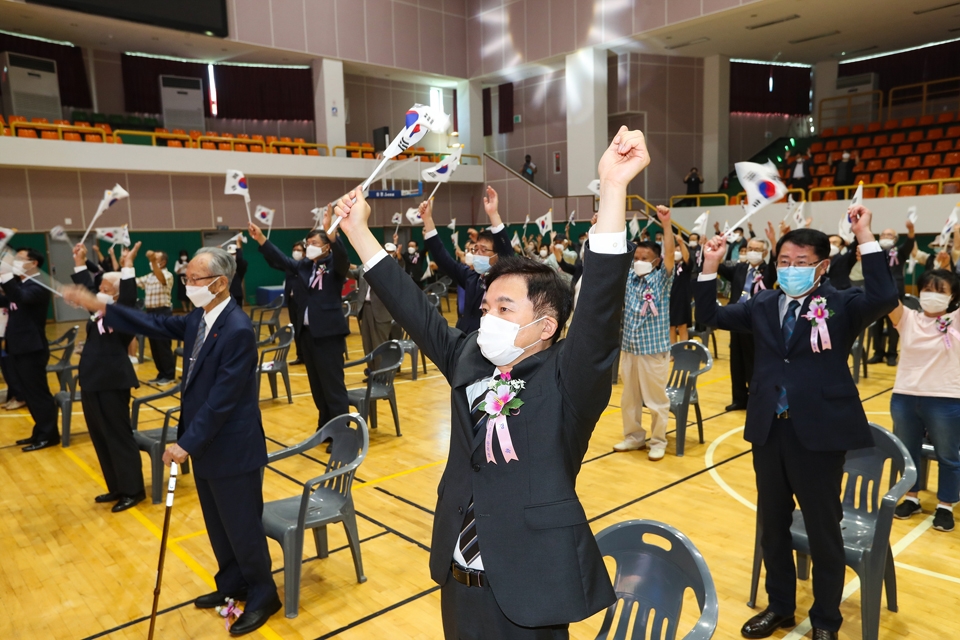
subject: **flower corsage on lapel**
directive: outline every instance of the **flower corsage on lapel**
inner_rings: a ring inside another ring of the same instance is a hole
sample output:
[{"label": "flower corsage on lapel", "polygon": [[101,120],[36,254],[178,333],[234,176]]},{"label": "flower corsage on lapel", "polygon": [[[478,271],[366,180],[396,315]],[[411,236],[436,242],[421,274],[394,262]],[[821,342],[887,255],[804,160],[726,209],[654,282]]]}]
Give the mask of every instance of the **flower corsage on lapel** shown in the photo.
[{"label": "flower corsage on lapel", "polygon": [[310,284],[311,288],[315,287],[319,290],[323,290],[323,277],[328,271],[327,265],[321,263],[317,268],[312,281]]},{"label": "flower corsage on lapel", "polygon": [[487,414],[488,418],[486,425],[485,446],[486,461],[496,464],[493,448],[493,431],[497,431],[501,453],[506,463],[512,460],[519,460],[512,442],[507,422],[507,415],[517,415],[524,402],[516,396],[525,386],[525,381],[512,379],[509,371],[495,378],[489,383],[487,392],[483,402],[479,405],[479,409]]},{"label": "flower corsage on lapel", "polygon": [[640,311],[640,315],[645,316],[649,311],[654,316],[658,316],[658,310],[655,304],[655,299],[651,287],[646,287],[641,296],[643,302]]},{"label": "flower corsage on lapel", "polygon": [[814,353],[819,353],[821,349],[818,343],[818,336],[824,350],[832,348],[827,324],[827,320],[834,315],[834,311],[827,308],[827,302],[824,297],[819,296],[812,299],[810,306],[807,313],[803,317],[812,324],[810,340],[811,348]]},{"label": "flower corsage on lapel", "polygon": [[946,348],[951,348],[952,344],[950,336],[952,335],[960,340],[960,333],[952,326],[953,318],[941,316],[936,319],[936,330],[942,334]]}]

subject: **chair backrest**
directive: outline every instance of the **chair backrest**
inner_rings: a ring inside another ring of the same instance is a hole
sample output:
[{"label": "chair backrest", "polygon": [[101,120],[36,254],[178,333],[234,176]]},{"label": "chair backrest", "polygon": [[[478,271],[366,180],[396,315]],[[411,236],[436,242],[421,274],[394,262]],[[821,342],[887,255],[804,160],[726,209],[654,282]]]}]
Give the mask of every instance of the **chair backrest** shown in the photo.
[{"label": "chair backrest", "polygon": [[[706,639],[712,637],[718,618],[718,600],[713,580],[703,556],[686,536],[671,526],[651,520],[633,520],[611,525],[596,535],[596,539],[602,554],[613,558],[617,564],[614,586],[618,601],[609,607],[597,637],[613,640],[628,640],[627,631],[632,620],[634,629],[630,639],[637,640],[649,637],[673,640],[676,636],[686,588],[692,588],[701,612],[700,618],[686,638]],[[644,536],[656,537],[657,544],[644,540]],[[624,601],[619,618],[615,620],[620,601]]]},{"label": "chair backrest", "polygon": [[438,281],[431,284],[424,288],[424,292],[429,294],[432,293],[437,295],[442,296],[446,295],[447,290],[447,286],[441,282]]},{"label": "chair backrest", "polygon": [[440,296],[435,292],[428,292],[426,295],[431,305],[435,308],[439,309],[440,301]]},{"label": "chair backrest", "polygon": [[67,366],[75,350],[77,336],[79,331],[79,326],[75,325],[69,329],[59,338],[53,343],[57,345],[54,349],[62,349],[60,356],[56,364],[58,366]]},{"label": "chair backrest", "polygon": [[[905,447],[893,433],[878,425],[870,423],[875,444],[873,447],[847,451],[843,474],[847,476],[842,498],[844,514],[854,514],[862,520],[876,520],[879,509],[881,496],[886,493],[886,488],[891,485],[900,477],[906,478],[911,486],[915,480],[917,471],[910,455]],[[889,484],[884,484],[884,469],[887,459],[891,463]]]},{"label": "chair backrest", "polygon": [[919,311],[922,309],[918,298],[910,294],[906,294],[902,301],[905,307],[912,310]]},{"label": "chair backrest", "polygon": [[370,352],[369,357],[371,362],[379,360],[379,368],[368,373],[368,392],[375,387],[388,387],[392,386],[394,378],[402,363],[405,353],[399,341],[391,340],[380,345]]},{"label": "chair backrest", "polygon": [[448,276],[441,276],[443,277],[439,278],[438,282],[443,283],[448,290],[453,287],[453,282],[451,278]]},{"label": "chair backrest", "polygon": [[278,364],[286,362],[288,352],[293,339],[294,334],[292,325],[288,324],[280,329],[271,336],[271,340],[276,339],[278,345],[264,350],[262,354],[272,353],[273,357],[273,362]]},{"label": "chair backrest", "polygon": [[692,389],[696,383],[696,376],[712,368],[712,357],[708,348],[699,342],[688,340],[671,345],[671,354],[674,360],[672,370],[668,379],[668,388],[684,389],[688,384]]}]

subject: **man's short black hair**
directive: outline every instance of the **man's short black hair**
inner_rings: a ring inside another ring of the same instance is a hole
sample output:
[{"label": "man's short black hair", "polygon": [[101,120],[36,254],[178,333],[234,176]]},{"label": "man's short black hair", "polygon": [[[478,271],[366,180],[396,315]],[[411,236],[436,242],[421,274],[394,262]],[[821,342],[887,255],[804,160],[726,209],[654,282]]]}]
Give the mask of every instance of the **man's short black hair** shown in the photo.
[{"label": "man's short black hair", "polygon": [[495,239],[494,234],[490,231],[486,229],[478,233],[476,242],[483,240],[490,241],[491,245],[495,247]]},{"label": "man's short black hair", "polygon": [[735,232],[740,232],[741,234],[742,235],[744,231],[743,227],[739,226],[735,228],[734,229]]},{"label": "man's short black hair", "polygon": [[330,244],[330,241],[325,231],[321,229],[313,229],[305,236],[305,241],[313,237],[317,236],[326,244]]},{"label": "man's short black hair", "polygon": [[918,283],[918,291],[921,292],[930,284],[934,284],[934,289],[938,291],[946,286],[949,287],[951,298],[946,313],[952,312],[960,306],[960,277],[952,271],[944,269],[925,270]]},{"label": "man's short black hair", "polygon": [[45,262],[45,259],[41,253],[37,250],[33,248],[27,247],[22,247],[18,249],[17,248],[16,252],[23,252],[27,254],[28,259],[36,263],[38,268],[42,268]]},{"label": "man's short black hair", "polygon": [[809,247],[813,249],[817,257],[821,261],[830,257],[830,247],[829,236],[823,232],[815,229],[803,228],[791,230],[781,237],[778,242],[776,248],[777,255],[780,254],[782,246],[787,242],[802,247]]},{"label": "man's short black hair", "polygon": [[548,266],[537,261],[523,257],[501,257],[486,274],[485,281],[488,289],[496,279],[505,276],[515,275],[525,279],[527,287],[527,297],[533,305],[537,318],[547,315],[555,317],[558,324],[556,331],[550,339],[552,343],[558,339],[572,312],[573,296],[573,288],[561,278],[558,273]]},{"label": "man's short black hair", "polygon": [[305,250],[305,246],[303,241],[297,241],[293,243],[293,247],[291,247],[295,250],[299,247],[301,251]]},{"label": "man's short black hair", "polygon": [[527,154],[526,156],[525,154],[525,161],[530,162],[531,158],[531,155]]},{"label": "man's short black hair", "polygon": [[835,237],[839,239],[841,244],[841,247],[845,247],[849,245],[848,244],[844,238],[838,234],[833,234],[827,237],[829,242],[829,239]]},{"label": "man's short black hair", "polygon": [[636,248],[645,248],[651,250],[658,258],[662,256],[662,250],[661,245],[653,241],[647,240],[635,242]]}]

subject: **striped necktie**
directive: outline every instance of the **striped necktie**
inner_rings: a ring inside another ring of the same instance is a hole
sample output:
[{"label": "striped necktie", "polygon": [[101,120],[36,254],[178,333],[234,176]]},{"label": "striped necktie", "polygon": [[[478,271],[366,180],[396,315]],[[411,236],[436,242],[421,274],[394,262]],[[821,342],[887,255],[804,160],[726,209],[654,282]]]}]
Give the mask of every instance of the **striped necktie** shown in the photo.
[{"label": "striped necktie", "polygon": [[[782,323],[782,333],[785,347],[788,345],[794,331],[797,321],[796,312],[800,305],[799,301],[793,300],[789,302],[785,316]],[[787,410],[789,406],[785,386],[781,385],[780,394],[777,403],[776,412],[778,415]]]},{"label": "striped necktie", "polygon": [[[458,544],[461,553],[467,565],[473,562],[480,554],[480,547],[476,530],[474,503],[472,499],[465,513]],[[474,437],[485,426],[488,415],[479,408],[483,401],[486,394],[482,392],[471,407],[471,418],[473,425],[473,431]]]},{"label": "striped necktie", "polygon": [[202,316],[201,318],[191,355],[189,368],[184,383],[183,388],[187,387],[193,375],[197,358],[204,342],[205,338],[205,331],[206,327],[205,320]]}]

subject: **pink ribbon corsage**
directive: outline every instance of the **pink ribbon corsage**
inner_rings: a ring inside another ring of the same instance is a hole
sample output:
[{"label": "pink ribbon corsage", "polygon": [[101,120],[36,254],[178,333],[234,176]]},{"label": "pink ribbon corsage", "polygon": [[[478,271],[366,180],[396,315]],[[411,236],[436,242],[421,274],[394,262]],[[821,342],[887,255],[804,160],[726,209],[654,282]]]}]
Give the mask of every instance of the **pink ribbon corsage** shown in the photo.
[{"label": "pink ribbon corsage", "polygon": [[227,599],[225,605],[217,606],[215,609],[220,616],[226,619],[225,624],[226,629],[229,630],[232,625],[243,613],[243,611],[238,602],[232,599]]},{"label": "pink ribbon corsage", "polygon": [[103,320],[103,316],[99,311],[91,318],[96,321],[99,333],[101,336],[105,333],[112,333],[113,329],[109,327],[104,327]]},{"label": "pink ribbon corsage", "polygon": [[658,311],[654,301],[654,297],[651,291],[648,288],[642,295],[643,303],[640,310],[640,315],[643,316],[647,314],[648,310],[655,316],[658,316]]},{"label": "pink ribbon corsage", "polygon": [[939,332],[943,334],[943,337],[946,348],[951,348],[952,344],[950,336],[960,339],[960,333],[952,325],[952,317],[939,316],[936,321],[936,327]]},{"label": "pink ribbon corsage", "polygon": [[819,353],[821,349],[818,344],[818,335],[824,351],[832,348],[827,324],[827,320],[835,313],[826,307],[826,298],[818,296],[813,299],[807,312],[803,317],[811,322],[812,326],[810,340],[811,348],[814,353]]},{"label": "pink ribbon corsage", "polygon": [[763,275],[757,271],[754,275],[753,288],[752,294],[755,295],[758,291],[767,289],[763,281]]},{"label": "pink ribbon corsage", "polygon": [[525,382],[521,380],[513,380],[509,373],[503,373],[499,379],[492,380],[489,385],[489,390],[479,408],[488,415],[485,438],[486,461],[496,464],[493,448],[493,432],[496,430],[500,446],[501,453],[506,463],[512,460],[519,460],[512,441],[507,423],[507,415],[517,415],[519,408],[525,403],[516,396],[525,386]]},{"label": "pink ribbon corsage", "polygon": [[891,248],[888,253],[889,259],[889,266],[891,267],[895,266],[899,264],[898,252],[896,248]]},{"label": "pink ribbon corsage", "polygon": [[310,284],[310,288],[315,288],[319,290],[323,290],[323,277],[327,272],[327,266],[322,264],[318,266],[317,270],[314,275],[313,280]]},{"label": "pink ribbon corsage", "polygon": [[16,303],[15,302],[11,302],[10,301],[9,306],[10,311],[16,311],[18,308]]}]

